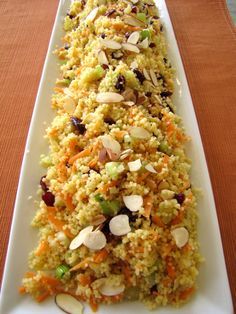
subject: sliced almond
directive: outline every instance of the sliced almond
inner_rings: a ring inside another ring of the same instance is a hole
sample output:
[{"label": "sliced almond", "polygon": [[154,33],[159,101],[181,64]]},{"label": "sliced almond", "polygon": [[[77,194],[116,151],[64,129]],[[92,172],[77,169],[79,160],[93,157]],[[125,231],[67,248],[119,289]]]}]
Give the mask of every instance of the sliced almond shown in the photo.
[{"label": "sliced almond", "polygon": [[158,86],[158,83],[156,75],[154,71],[153,70],[152,68],[150,71],[150,73],[151,79],[154,85],[154,86]]},{"label": "sliced almond", "polygon": [[120,146],[119,142],[114,139],[109,135],[105,135],[101,137],[101,138],[104,148],[106,148],[108,154],[111,160],[115,160],[119,158],[121,150],[121,146]]},{"label": "sliced almond", "polygon": [[131,230],[129,223],[129,217],[126,215],[117,215],[111,219],[109,223],[109,227],[110,231],[113,235],[120,236],[124,235],[130,232]]},{"label": "sliced almond", "polygon": [[64,88],[64,94],[68,95],[69,97],[74,98],[74,93],[68,88]]},{"label": "sliced almond", "polygon": [[123,196],[123,200],[125,205],[130,211],[135,212],[139,210],[140,210],[143,205],[143,197],[139,195],[131,195],[129,196]]},{"label": "sliced almond", "polygon": [[130,171],[133,172],[140,170],[140,169],[142,166],[141,160],[139,159],[137,159],[137,160],[129,162],[128,161],[128,166]]},{"label": "sliced almond", "polygon": [[126,101],[124,102],[123,103],[123,104],[131,107],[132,106],[136,104],[132,101]]},{"label": "sliced almond", "polygon": [[151,164],[147,164],[145,167],[145,169],[152,173],[157,173],[157,172]]},{"label": "sliced almond", "polygon": [[60,293],[55,296],[55,302],[58,307],[63,311],[69,314],[82,314],[83,312],[83,305],[74,297],[69,294],[64,293]]},{"label": "sliced almond", "polygon": [[125,101],[131,101],[135,103],[136,103],[138,95],[138,92],[130,88],[128,88],[122,93],[122,97],[123,96]]},{"label": "sliced almond", "polygon": [[70,97],[65,97],[63,103],[63,107],[66,112],[70,114],[72,114],[74,111],[76,107],[75,101]]},{"label": "sliced almond", "polygon": [[83,243],[84,243],[85,246],[92,250],[99,250],[105,247],[106,245],[106,238],[104,234],[99,230],[95,230],[97,231],[87,233]]},{"label": "sliced almond", "polygon": [[130,135],[135,138],[144,139],[149,139],[151,136],[151,134],[145,129],[141,127],[132,127],[130,131]]},{"label": "sliced almond", "polygon": [[138,0],[132,0],[130,1],[134,4],[136,4],[140,1]]},{"label": "sliced almond", "polygon": [[107,279],[104,284],[99,287],[99,291],[102,295],[107,296],[115,296],[121,294],[125,289],[125,285],[123,284],[116,286],[112,285]]},{"label": "sliced almond", "polygon": [[133,153],[133,150],[132,149],[128,149],[124,151],[123,151],[120,156],[120,160],[123,160],[127,157],[132,153]]},{"label": "sliced almond", "polygon": [[160,97],[158,95],[154,95],[155,98],[158,102],[160,105],[162,103]]},{"label": "sliced almond", "polygon": [[138,40],[139,40],[140,34],[138,31],[136,31],[132,33],[131,34],[128,39],[127,42],[131,44],[135,44],[133,45],[137,44]]},{"label": "sliced almond", "polygon": [[69,248],[70,250],[74,250],[81,246],[83,243],[85,238],[88,233],[92,232],[93,228],[93,226],[89,226],[81,230],[77,236],[71,241]]},{"label": "sliced almond", "polygon": [[89,22],[87,21],[93,22],[95,19],[97,15],[99,8],[97,7],[95,7],[88,15],[85,20],[85,22]]},{"label": "sliced almond", "polygon": [[98,226],[106,221],[108,219],[103,215],[98,215],[96,216],[95,216],[91,222],[91,225],[96,226]]},{"label": "sliced almond", "polygon": [[123,49],[129,51],[137,53],[141,52],[140,51],[138,47],[132,44],[128,43],[123,43],[122,46]]},{"label": "sliced almond", "polygon": [[107,155],[107,150],[104,148],[103,147],[99,153],[99,154],[98,158],[99,162],[103,163],[106,159]]},{"label": "sliced almond", "polygon": [[100,103],[118,103],[123,101],[124,99],[125,98],[121,95],[117,93],[113,92],[103,92],[98,94],[97,93],[96,101]]},{"label": "sliced almond", "polygon": [[106,54],[103,50],[100,50],[98,53],[98,61],[100,64],[104,64],[108,65],[109,64]]},{"label": "sliced almond", "polygon": [[116,50],[121,49],[122,45],[121,47],[121,44],[113,40],[106,39],[102,39],[101,42],[102,46],[110,49]]},{"label": "sliced almond", "polygon": [[132,63],[130,65],[131,69],[135,69],[138,68],[138,64],[136,60],[132,61]]},{"label": "sliced almond", "polygon": [[143,41],[138,44],[138,45],[140,48],[147,49],[149,47],[149,43],[148,38],[145,38]]},{"label": "sliced almond", "polygon": [[143,70],[143,74],[145,78],[145,79],[150,81],[151,79],[149,74],[147,70],[144,68]]},{"label": "sliced almond", "polygon": [[181,248],[186,245],[189,239],[189,233],[187,229],[183,227],[179,227],[181,228],[177,228],[171,231],[171,233],[175,241],[177,247],[180,248]]},{"label": "sliced almond", "polygon": [[128,15],[124,16],[123,20],[125,23],[126,24],[131,26],[140,27],[144,26],[145,24],[141,21],[132,16]]}]

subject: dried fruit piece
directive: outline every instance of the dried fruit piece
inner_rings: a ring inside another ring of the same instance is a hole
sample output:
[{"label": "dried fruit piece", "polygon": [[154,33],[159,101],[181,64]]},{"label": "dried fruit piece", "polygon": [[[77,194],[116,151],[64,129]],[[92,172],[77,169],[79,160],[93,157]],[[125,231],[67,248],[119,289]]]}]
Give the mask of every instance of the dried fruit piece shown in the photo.
[{"label": "dried fruit piece", "polygon": [[84,245],[90,249],[95,250],[99,250],[105,247],[106,245],[106,238],[104,234],[99,230],[95,231],[87,233],[83,243],[84,243]]},{"label": "dried fruit piece", "polygon": [[122,75],[118,75],[116,85],[115,83],[115,88],[121,92],[123,92],[125,89],[125,85],[126,81],[124,76]]},{"label": "dried fruit piece", "polygon": [[65,293],[60,293],[55,296],[55,302],[58,307],[63,311],[69,314],[82,314],[83,310],[83,306],[77,299],[70,295]]},{"label": "dried fruit piece", "polygon": [[140,159],[137,159],[137,160],[129,162],[128,163],[129,170],[132,172],[137,171],[142,167],[142,164]]},{"label": "dried fruit piece", "polygon": [[130,135],[135,138],[144,139],[149,139],[151,136],[151,134],[145,129],[141,127],[132,127],[130,131]]},{"label": "dried fruit piece", "polygon": [[47,206],[54,206],[55,198],[55,196],[49,191],[45,192],[42,196],[42,199],[45,203]]},{"label": "dried fruit piece", "polygon": [[87,234],[91,232],[92,232],[93,228],[93,226],[89,226],[81,230],[77,236],[72,240],[70,244],[69,249],[72,250],[76,249],[82,245]]},{"label": "dried fruit piece", "polygon": [[129,219],[127,215],[117,215],[111,219],[109,223],[109,227],[110,231],[113,235],[120,236],[124,235],[131,231],[131,229],[129,223]]},{"label": "dried fruit piece", "polygon": [[103,92],[98,94],[97,93],[96,101],[100,103],[118,103],[123,101],[124,99],[125,98],[121,95],[117,93],[111,92]]},{"label": "dried fruit piece", "polygon": [[143,74],[137,69],[133,69],[133,71],[135,74],[137,78],[141,84],[145,81],[145,78]]},{"label": "dried fruit piece", "polygon": [[143,205],[143,197],[139,195],[130,195],[128,196],[123,196],[123,200],[125,204],[125,205],[130,211],[134,212],[140,210]]},{"label": "dried fruit piece", "polygon": [[187,229],[183,227],[179,227],[181,228],[177,228],[171,231],[171,233],[175,241],[176,245],[178,248],[182,248],[185,244],[186,245],[189,239],[189,233]]}]

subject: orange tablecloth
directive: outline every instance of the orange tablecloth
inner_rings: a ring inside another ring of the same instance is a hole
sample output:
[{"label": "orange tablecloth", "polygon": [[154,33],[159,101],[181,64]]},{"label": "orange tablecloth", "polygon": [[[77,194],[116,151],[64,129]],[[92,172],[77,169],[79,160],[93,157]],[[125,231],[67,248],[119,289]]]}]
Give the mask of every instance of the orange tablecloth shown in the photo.
[{"label": "orange tablecloth", "polygon": [[[223,0],[167,0],[167,3],[186,71],[201,133],[213,187],[221,232],[229,279],[235,307],[236,307],[236,261],[235,257],[236,195],[236,70],[236,31],[231,23]],[[0,117],[0,189],[1,193],[0,204],[0,275],[2,276],[18,180],[25,142],[43,65],[46,52],[59,0],[4,0],[0,0],[0,7],[1,16],[0,23]]]}]

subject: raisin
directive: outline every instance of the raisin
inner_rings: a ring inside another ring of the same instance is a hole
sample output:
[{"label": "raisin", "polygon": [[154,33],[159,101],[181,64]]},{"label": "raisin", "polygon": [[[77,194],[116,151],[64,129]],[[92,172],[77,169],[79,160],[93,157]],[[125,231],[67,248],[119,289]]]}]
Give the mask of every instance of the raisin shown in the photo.
[{"label": "raisin", "polygon": [[151,97],[152,96],[152,92],[147,92],[144,94],[148,97]]},{"label": "raisin", "polygon": [[46,175],[44,176],[42,176],[40,180],[40,185],[43,191],[46,192],[48,191],[48,188],[46,184],[43,179],[47,178],[46,177]]},{"label": "raisin", "polygon": [[54,206],[55,198],[55,196],[49,191],[45,192],[42,196],[42,199],[45,203],[47,206]]},{"label": "raisin", "polygon": [[138,11],[137,6],[132,6],[131,11],[133,13],[137,14]]},{"label": "raisin", "polygon": [[101,38],[104,39],[105,39],[106,35],[103,33],[102,35],[101,33]]},{"label": "raisin", "polygon": [[81,120],[76,117],[71,117],[71,122],[72,124],[79,133],[80,134],[84,134],[86,130],[86,129],[85,125],[81,123]]},{"label": "raisin", "polygon": [[117,11],[114,9],[110,9],[112,10],[108,10],[105,14],[105,16],[109,17],[115,13]]},{"label": "raisin", "polygon": [[125,85],[126,81],[124,76],[123,75],[119,75],[117,79],[117,81],[115,85],[115,88],[121,92],[123,92],[125,89]]},{"label": "raisin", "polygon": [[185,195],[182,193],[178,193],[180,194],[175,194],[175,198],[180,205],[184,202],[185,198]]},{"label": "raisin", "polygon": [[156,47],[155,43],[151,43],[150,42],[149,47],[152,48]]},{"label": "raisin", "polygon": [[104,117],[104,122],[110,125],[115,124],[115,121],[110,117],[106,117],[105,119]]},{"label": "raisin", "polygon": [[161,92],[160,96],[161,94],[161,97],[167,97],[172,95],[172,92],[170,91],[165,91]]},{"label": "raisin", "polygon": [[143,74],[137,69],[133,69],[133,71],[135,74],[137,78],[141,84],[145,81],[145,78]]}]

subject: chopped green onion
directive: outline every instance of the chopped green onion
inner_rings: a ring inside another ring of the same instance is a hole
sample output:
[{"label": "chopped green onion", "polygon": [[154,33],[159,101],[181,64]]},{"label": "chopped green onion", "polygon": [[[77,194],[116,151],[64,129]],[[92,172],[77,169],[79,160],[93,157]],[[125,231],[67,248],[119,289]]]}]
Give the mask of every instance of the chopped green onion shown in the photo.
[{"label": "chopped green onion", "polygon": [[158,148],[159,150],[160,151],[168,155],[171,155],[171,150],[167,143],[163,141],[162,141],[159,146]]},{"label": "chopped green onion", "polygon": [[116,215],[120,208],[120,202],[118,200],[114,200],[110,201],[106,200],[99,194],[98,193],[95,197],[95,200],[100,203],[99,204],[101,208],[104,215],[112,216]]},{"label": "chopped green onion", "polygon": [[66,265],[59,265],[56,269],[55,274],[57,278],[62,279],[67,272],[69,271],[69,267]]},{"label": "chopped green onion", "polygon": [[122,173],[124,171],[124,167],[122,163],[118,162],[108,162],[107,164],[106,162],[105,168],[107,172],[108,175],[113,179],[117,179],[120,173]]},{"label": "chopped green onion", "polygon": [[146,38],[150,39],[151,33],[149,29],[143,29],[143,31],[142,29],[140,33],[141,39],[142,40],[144,40]]},{"label": "chopped green onion", "polygon": [[147,21],[146,14],[144,13],[137,13],[137,19],[145,23],[147,23]]}]

